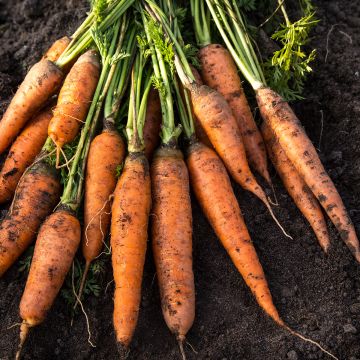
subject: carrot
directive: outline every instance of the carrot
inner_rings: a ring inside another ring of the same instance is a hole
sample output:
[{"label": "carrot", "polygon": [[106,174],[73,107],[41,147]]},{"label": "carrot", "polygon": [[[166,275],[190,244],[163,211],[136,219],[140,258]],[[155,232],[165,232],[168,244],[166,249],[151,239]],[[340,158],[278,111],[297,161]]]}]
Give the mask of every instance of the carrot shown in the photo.
[{"label": "carrot", "polygon": [[267,160],[265,146],[260,132],[255,122],[241,83],[235,63],[227,49],[218,44],[209,44],[199,50],[199,58],[201,65],[201,74],[205,84],[214,89],[224,96],[230,107],[240,130],[249,164],[271,185],[271,181],[267,167]]},{"label": "carrot", "polygon": [[[89,152],[87,163],[85,186],[84,213],[84,223],[82,241],[82,253],[86,261],[83,279],[85,278],[91,263],[100,253],[103,246],[104,239],[108,231],[110,224],[110,210],[111,206],[110,198],[115,189],[117,180],[116,170],[119,165],[123,162],[125,155],[125,146],[121,137],[115,129],[106,129],[92,141]],[[83,282],[78,294],[81,294],[84,284]]]},{"label": "carrot", "polygon": [[162,147],[155,153],[151,169],[153,202],[152,243],[161,299],[163,315],[169,328],[176,336],[179,343],[183,342],[188,331],[192,326],[195,315],[195,296],[194,279],[192,269],[192,221],[191,204],[189,191],[188,174],[181,152],[170,147]]},{"label": "carrot", "polygon": [[99,79],[100,71],[100,64],[97,52],[93,50],[89,50],[79,58],[71,69],[65,80],[59,95],[57,105],[54,111],[54,115],[50,122],[48,130],[48,135],[57,146],[57,155],[59,159],[60,152],[63,146],[73,141],[78,133],[81,126],[84,121],[91,104],[92,97],[95,91]]},{"label": "carrot", "polygon": [[48,108],[33,118],[17,138],[10,149],[0,173],[0,203],[4,203],[10,200],[14,194],[18,183],[25,170],[35,159],[44,144],[47,137],[47,128],[53,113],[50,108]]},{"label": "carrot", "polygon": [[298,119],[288,104],[275,92],[268,88],[259,88],[256,92],[261,115],[284,152],[305,182],[319,201],[322,206],[339,232],[341,237],[352,253],[358,262],[360,262],[360,248],[359,243],[354,226],[348,214],[340,196],[323,166],[313,145],[305,132]]},{"label": "carrot", "polygon": [[158,91],[153,88],[149,92],[146,113],[145,126],[144,124],[143,134],[145,146],[145,150],[144,151],[147,158],[149,161],[151,159],[154,151],[157,147],[159,143],[160,138],[159,136],[161,124],[161,106]]},{"label": "carrot", "polygon": [[265,204],[274,220],[282,230],[286,236],[290,237],[285,231],[273,214],[271,207],[263,190],[257,182],[249,167],[246,156],[241,134],[235,119],[229,106],[225,99],[221,94],[205,85],[200,86],[195,83],[189,85],[192,101],[194,108],[194,113],[198,118],[206,132],[210,140],[216,151],[224,162],[232,177],[245,189],[252,192]]},{"label": "carrot", "polygon": [[263,270],[258,258],[243,218],[236,198],[233,192],[229,178],[223,163],[214,151],[199,142],[195,142],[188,148],[187,163],[190,175],[191,186],[206,216],[221,242],[231,258],[236,267],[253,293],[257,301],[263,310],[276,322],[282,326],[284,325],[273,303],[271,295]]},{"label": "carrot", "polygon": [[51,96],[57,92],[63,80],[63,72],[52,62],[48,60],[41,60],[32,67],[26,76],[10,103],[0,123],[0,155],[4,152],[13,141],[26,123],[29,120],[41,109]]},{"label": "carrot", "polygon": [[71,39],[69,37],[65,36],[54,42],[44,55],[42,59],[45,59],[54,62],[58,60],[61,55],[70,43]]},{"label": "carrot", "polygon": [[269,156],[272,162],[283,182],[285,187],[299,209],[310,224],[314,231],[321,247],[326,254],[330,245],[330,240],[325,219],[321,210],[321,208],[316,198],[285,154],[283,150],[272,134],[270,129],[263,123],[261,128],[264,140],[266,144]]},{"label": "carrot", "polygon": [[20,330],[20,344],[16,359],[20,359],[20,351],[31,328],[38,325],[43,322],[59,291],[72,264],[77,249],[80,242],[81,232],[79,221],[68,207],[59,208],[52,214],[51,214],[41,227],[36,243],[32,262],[25,289],[20,302],[20,315],[23,321]]},{"label": "carrot", "polygon": [[61,185],[57,175],[52,168],[43,161],[40,161],[32,166],[25,174],[20,181],[13,201],[9,211],[0,226],[0,278],[7,270],[26,249],[32,243],[41,224],[45,218],[52,210],[59,200]]},{"label": "carrot", "polygon": [[[212,147],[211,143],[205,131],[200,122],[197,118],[198,117],[194,116],[194,123],[196,136],[202,143],[207,145],[208,147]],[[204,84],[200,74],[194,66],[190,66],[193,75],[195,79],[195,81],[198,85],[202,85]]]},{"label": "carrot", "polygon": [[129,345],[136,327],[141,299],[141,291],[142,277],[148,238],[147,230],[151,204],[151,185],[148,162],[144,153],[130,153],[126,160],[122,174],[116,187],[112,209],[111,234],[112,260],[115,285],[113,321],[118,345],[126,349]]}]

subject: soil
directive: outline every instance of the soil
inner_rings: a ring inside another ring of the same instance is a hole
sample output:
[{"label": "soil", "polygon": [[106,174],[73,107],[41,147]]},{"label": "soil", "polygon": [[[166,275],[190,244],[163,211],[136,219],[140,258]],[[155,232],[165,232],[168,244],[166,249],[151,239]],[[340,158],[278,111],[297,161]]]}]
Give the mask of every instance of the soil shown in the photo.
[{"label": "soil", "polygon": [[[280,204],[276,209],[276,213],[282,223],[293,236],[294,240],[284,237],[259,201],[234,184],[235,191],[266,274],[276,306],[286,323],[304,335],[322,343],[341,359],[360,360],[360,268],[330,224],[332,249],[329,256],[324,256],[311,229],[289,198],[272,168],[273,179]],[[315,0],[321,21],[314,33],[312,44],[319,51],[313,74],[307,83],[306,100],[293,105],[338,189],[360,235],[360,90],[360,2],[348,0]],[[194,201],[194,268],[196,284],[196,320],[187,338],[186,352],[189,359],[242,359],[246,360],[309,359],[327,359],[318,349],[296,338],[277,326],[263,314],[215,236],[198,205]],[[79,23],[87,6],[86,1],[64,0],[0,0],[0,105],[3,110],[28,69],[55,39],[71,32]],[[82,314],[77,315],[71,327],[69,308],[60,296],[45,322],[33,330],[24,349],[24,359],[118,359],[112,323],[112,287],[105,292],[105,285],[113,278],[109,262],[100,297],[87,299],[85,307],[89,315],[95,349],[88,344],[85,319]],[[162,318],[152,256],[149,250],[146,262],[139,322],[128,359],[180,359],[177,344]],[[13,358],[18,342],[18,327],[8,328],[19,322],[18,306],[27,275],[19,272],[19,265],[15,265],[0,281],[0,360]]]}]

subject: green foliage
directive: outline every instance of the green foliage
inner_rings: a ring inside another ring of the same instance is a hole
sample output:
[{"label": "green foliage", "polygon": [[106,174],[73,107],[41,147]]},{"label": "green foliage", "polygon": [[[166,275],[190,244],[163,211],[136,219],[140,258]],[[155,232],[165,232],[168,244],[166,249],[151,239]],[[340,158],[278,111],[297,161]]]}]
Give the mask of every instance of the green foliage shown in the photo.
[{"label": "green foliage", "polygon": [[268,85],[278,92],[287,100],[291,100],[302,99],[301,95],[304,87],[304,83],[308,74],[312,71],[310,63],[314,61],[316,54],[316,49],[307,54],[305,48],[309,41],[309,34],[312,29],[318,22],[315,18],[315,13],[313,12],[295,22],[288,25],[282,24],[279,30],[272,35],[272,39],[278,42],[282,47],[274,53],[273,57],[267,61],[265,65]]},{"label": "green foliage", "polygon": [[124,167],[124,163],[120,163],[122,164],[117,165],[116,170],[116,178],[119,178],[121,175],[122,171]]},{"label": "green foliage", "polygon": [[19,266],[18,271],[28,273],[30,269],[32,259],[34,250],[34,246],[30,246],[26,251],[22,258],[23,259],[19,261]]},{"label": "green foliage", "polygon": [[252,11],[257,9],[257,0],[238,0],[237,3],[238,7],[244,9],[246,11]]}]

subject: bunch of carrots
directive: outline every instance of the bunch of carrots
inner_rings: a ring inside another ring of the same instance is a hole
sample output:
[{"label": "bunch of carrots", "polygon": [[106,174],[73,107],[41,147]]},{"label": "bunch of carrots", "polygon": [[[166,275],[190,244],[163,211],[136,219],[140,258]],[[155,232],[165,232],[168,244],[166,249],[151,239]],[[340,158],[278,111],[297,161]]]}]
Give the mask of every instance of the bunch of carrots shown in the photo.
[{"label": "bunch of carrots", "polygon": [[[181,12],[179,1],[157,0],[96,0],[85,20],[70,38],[65,37],[55,42],[39,62],[32,67],[10,103],[0,123],[0,154],[8,152],[0,173],[0,203],[11,202],[9,212],[0,224],[0,278],[34,241],[35,247],[29,274],[20,304],[20,343],[16,359],[20,358],[23,345],[31,328],[42,323],[64,283],[79,248],[85,261],[81,282],[74,296],[84,312],[82,297],[91,263],[101,254],[109,231],[115,287],[113,320],[119,354],[127,356],[139,314],[142,278],[148,238],[150,232],[164,319],[178,342],[181,355],[185,359],[184,340],[195,319],[195,289],[192,265],[192,220],[190,186],[216,234],[262,309],[280,326],[294,335],[317,346],[330,357],[337,358],[319,344],[290,328],[279,315],[232,187],[230,177],[261,200],[285,236],[290,237],[275,216],[272,204],[251,171],[255,171],[272,187],[267,158],[268,155],[292,198],[312,227],[324,252],[328,252],[330,241],[322,206],[357,261],[360,261],[360,246],[352,223],[336,189],[321,163],[315,149],[288,103],[266,84],[264,72],[247,29],[242,11],[235,0],[189,0],[200,72],[190,64],[189,46],[183,41]],[[253,88],[263,121],[259,130],[242,87],[239,71]],[[212,43],[212,35],[221,37],[224,44]]]}]

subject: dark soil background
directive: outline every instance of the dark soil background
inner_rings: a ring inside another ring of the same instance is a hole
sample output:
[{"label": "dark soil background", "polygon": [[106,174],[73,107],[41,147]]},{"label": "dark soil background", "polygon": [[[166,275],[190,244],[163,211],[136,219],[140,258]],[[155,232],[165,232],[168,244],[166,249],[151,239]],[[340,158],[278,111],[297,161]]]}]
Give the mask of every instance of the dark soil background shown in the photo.
[{"label": "dark soil background", "polygon": [[[276,210],[278,217],[295,240],[290,240],[283,236],[259,201],[235,185],[235,190],[269,282],[276,306],[286,323],[303,334],[324,344],[341,359],[360,360],[360,269],[330,224],[332,249],[328,257],[323,255],[309,226],[295,207],[272,170],[280,205]],[[348,0],[315,0],[321,22],[314,32],[313,46],[319,50],[313,74],[307,83],[306,100],[293,105],[313,142],[320,150],[320,156],[339,190],[360,235],[360,2]],[[262,313],[202,214],[198,205],[194,201],[194,267],[196,283],[196,320],[188,336],[188,341],[198,353],[186,348],[189,359],[242,359],[246,360],[305,359],[323,359],[328,358],[314,347],[297,339],[278,327]],[[0,0],[0,103],[2,112],[28,69],[56,38],[72,32],[80,22],[87,5],[86,1],[18,0]],[[86,324],[82,314],[77,315],[71,328],[69,311],[62,297],[57,300],[46,321],[32,332],[24,350],[24,359],[118,359],[112,323],[112,286],[105,294],[105,286],[112,278],[111,267],[108,263],[108,271],[100,297],[88,298],[85,306],[90,318],[92,333],[96,348],[91,348],[87,341]],[[153,262],[149,250],[146,264],[139,321],[129,359],[180,359],[177,345],[162,318]],[[0,359],[12,359],[18,343],[18,327],[7,329],[19,321],[18,306],[27,276],[19,272],[17,263],[0,282]]]}]

